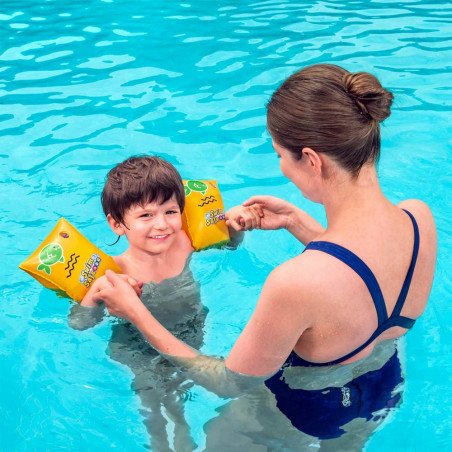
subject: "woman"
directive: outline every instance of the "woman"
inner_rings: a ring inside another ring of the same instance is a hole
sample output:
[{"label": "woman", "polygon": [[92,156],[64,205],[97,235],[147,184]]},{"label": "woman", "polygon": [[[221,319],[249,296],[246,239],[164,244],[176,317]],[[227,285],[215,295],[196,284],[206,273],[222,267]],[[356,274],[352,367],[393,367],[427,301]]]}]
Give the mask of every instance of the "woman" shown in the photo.
[{"label": "woman", "polygon": [[[389,116],[393,97],[374,76],[366,73],[350,73],[337,66],[320,64],[308,67],[289,77],[274,93],[267,107],[267,126],[284,175],[296,185],[305,197],[324,206],[328,224],[326,229],[303,211],[283,200],[268,196],[251,197],[244,205],[258,205],[262,214],[245,218],[232,208],[228,213],[229,224],[236,229],[286,229],[307,246],[304,252],[274,269],[265,282],[256,309],[225,361],[204,357],[178,340],[162,327],[144,307],[132,289],[113,273],[108,276],[113,288],[104,290],[101,295],[111,313],[126,318],[137,326],[149,342],[169,359],[188,369],[196,381],[226,396],[233,395],[263,381],[275,395],[280,410],[289,413],[296,402],[284,395],[285,387],[280,387],[282,368],[330,366],[331,371],[371,356],[378,343],[404,335],[425,309],[433,281],[437,247],[434,220],[428,207],[419,200],[406,200],[395,206],[382,194],[375,167],[380,151],[380,122]],[[341,390],[341,403],[344,408],[353,394]],[[331,431],[316,436],[333,437]],[[393,375],[392,369],[387,370],[380,375]],[[298,422],[286,414],[296,428]]]}]

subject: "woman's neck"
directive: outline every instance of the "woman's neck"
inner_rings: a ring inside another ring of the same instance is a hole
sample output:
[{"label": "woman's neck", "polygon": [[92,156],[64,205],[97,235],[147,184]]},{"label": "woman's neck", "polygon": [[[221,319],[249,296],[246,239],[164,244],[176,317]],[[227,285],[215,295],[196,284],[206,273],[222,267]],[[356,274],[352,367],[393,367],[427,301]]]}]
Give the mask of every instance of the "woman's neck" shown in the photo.
[{"label": "woman's neck", "polygon": [[348,174],[342,171],[335,175],[331,180],[326,182],[326,187],[322,202],[325,208],[328,224],[328,229],[342,228],[348,224],[354,224],[365,216],[377,210],[387,209],[391,204],[384,195],[380,187],[375,167],[374,165],[366,165],[361,170],[359,176],[355,179],[351,179]]}]

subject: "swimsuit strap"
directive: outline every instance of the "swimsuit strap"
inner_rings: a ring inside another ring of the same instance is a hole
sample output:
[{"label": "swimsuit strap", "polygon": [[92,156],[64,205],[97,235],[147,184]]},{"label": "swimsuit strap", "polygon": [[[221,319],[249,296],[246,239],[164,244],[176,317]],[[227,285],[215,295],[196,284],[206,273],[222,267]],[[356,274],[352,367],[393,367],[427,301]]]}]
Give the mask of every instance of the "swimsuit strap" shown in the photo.
[{"label": "swimsuit strap", "polygon": [[409,268],[401,290],[393,311],[391,317],[399,316],[405,302],[408,293],[417,259],[419,248],[419,231],[417,223],[413,215],[407,210],[403,209],[409,216],[413,224],[414,234],[414,241],[412,258],[411,263]]},{"label": "swimsuit strap", "polygon": [[309,243],[304,250],[316,250],[324,252],[335,257],[346,264],[356,272],[362,279],[366,285],[372,297],[376,310],[378,318],[378,326],[382,325],[388,318],[385,302],[379,285],[373,273],[367,265],[355,254],[349,250],[335,243],[323,241],[315,241]]},{"label": "swimsuit strap", "polygon": [[354,350],[343,356],[334,360],[327,362],[323,362],[317,363],[308,361],[302,358],[293,351],[291,353],[284,366],[294,366],[317,367],[329,366],[341,363],[353,357],[370,345],[378,336],[391,327],[397,326],[409,329],[415,324],[415,320],[402,316],[398,316],[396,317],[392,317],[388,319],[375,330],[368,340]]},{"label": "swimsuit strap", "polygon": [[412,259],[400,293],[391,316],[388,318],[383,296],[379,285],[374,275],[368,266],[356,255],[342,246],[329,242],[320,241],[314,242],[310,242],[305,249],[310,249],[322,251],[335,257],[343,262],[353,269],[363,280],[368,288],[374,302],[378,317],[378,327],[367,341],[351,352],[344,356],[332,361],[321,363],[312,363],[301,358],[294,351],[290,354],[288,362],[293,365],[316,366],[323,366],[334,365],[347,360],[357,354],[371,344],[381,333],[390,328],[396,326],[409,329],[414,325],[416,320],[400,315],[408,293],[417,259],[419,247],[419,231],[417,223],[412,214],[408,210],[402,209],[408,214],[412,221],[414,230],[414,241]]}]

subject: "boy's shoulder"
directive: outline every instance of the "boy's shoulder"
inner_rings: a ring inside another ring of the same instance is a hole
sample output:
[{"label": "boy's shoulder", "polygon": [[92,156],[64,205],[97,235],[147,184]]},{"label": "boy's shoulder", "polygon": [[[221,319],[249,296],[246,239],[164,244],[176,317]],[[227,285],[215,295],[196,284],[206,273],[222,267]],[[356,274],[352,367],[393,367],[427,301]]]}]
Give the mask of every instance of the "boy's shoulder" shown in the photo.
[{"label": "boy's shoulder", "polygon": [[182,249],[186,250],[190,253],[194,251],[191,241],[186,232],[182,229],[179,234],[179,238],[180,242],[178,246]]}]

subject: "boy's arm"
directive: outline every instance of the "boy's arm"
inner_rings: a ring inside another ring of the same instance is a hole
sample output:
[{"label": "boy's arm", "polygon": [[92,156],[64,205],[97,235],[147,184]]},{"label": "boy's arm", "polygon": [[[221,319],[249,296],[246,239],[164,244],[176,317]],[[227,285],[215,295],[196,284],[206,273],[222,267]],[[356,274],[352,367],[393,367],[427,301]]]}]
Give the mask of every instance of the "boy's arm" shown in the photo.
[{"label": "boy's arm", "polygon": [[95,280],[80,303],[77,303],[72,306],[68,315],[68,324],[72,329],[83,330],[90,328],[101,322],[104,316],[105,311],[105,307],[101,300],[97,303],[95,296],[102,286],[103,279],[105,284],[106,280],[105,276]]},{"label": "boy's arm", "polygon": [[243,240],[244,236],[244,232],[242,231],[238,231],[228,225],[230,240],[225,247],[228,249],[234,250],[237,249]]},{"label": "boy's arm", "polygon": [[[101,322],[105,313],[105,307],[101,299],[97,296],[100,291],[111,286],[105,276],[101,276],[100,278],[96,279],[84,297],[80,304],[78,302],[72,306],[68,316],[68,323],[71,328],[78,330],[84,330],[92,327]],[[142,283],[139,283],[132,278],[123,274],[118,274],[119,277],[129,283],[131,287],[135,290],[136,294],[140,297],[142,292]]]},{"label": "boy's arm", "polygon": [[96,301],[96,295],[101,289],[103,281],[105,286],[105,276],[103,276],[95,280],[84,297],[80,303],[81,306],[90,307],[98,307],[101,301],[101,300]]},{"label": "boy's arm", "polygon": [[77,330],[84,330],[92,327],[101,322],[104,316],[105,312],[105,307],[103,303],[96,306],[84,306],[76,302],[71,308],[68,317],[68,323],[71,328]]}]

